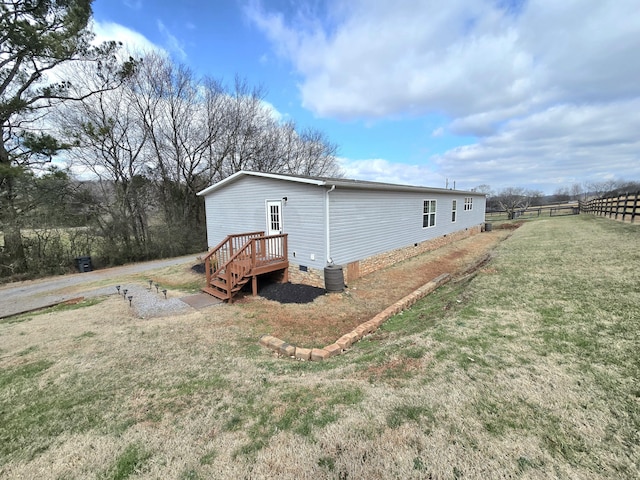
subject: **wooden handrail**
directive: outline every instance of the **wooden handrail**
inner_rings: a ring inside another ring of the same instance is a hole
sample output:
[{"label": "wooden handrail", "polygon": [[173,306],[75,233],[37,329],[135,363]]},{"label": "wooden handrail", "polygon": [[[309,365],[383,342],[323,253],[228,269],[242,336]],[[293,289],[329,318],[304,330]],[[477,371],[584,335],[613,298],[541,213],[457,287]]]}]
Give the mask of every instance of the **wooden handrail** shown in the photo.
[{"label": "wooden handrail", "polygon": [[[207,287],[212,286],[212,280],[215,274],[220,281],[224,282],[224,291],[226,292],[226,298],[231,302],[234,291],[238,285],[243,285],[248,277],[254,276],[254,293],[255,291],[255,276],[265,272],[265,268],[269,268],[270,264],[286,262],[288,258],[287,249],[287,234],[265,236],[263,232],[252,232],[245,234],[230,235],[205,257],[205,263]],[[240,246],[237,239],[241,239],[245,242]],[[222,289],[223,287],[218,284],[217,288]]]},{"label": "wooden handrail", "polygon": [[[252,257],[251,268],[262,263],[276,259],[285,259],[286,255],[286,244],[287,234],[276,234],[278,235],[267,236],[263,236],[251,239],[237,251],[234,254],[221,268],[225,268],[236,260],[242,257],[242,253],[251,246],[251,252],[246,257]],[[261,242],[265,241],[265,249],[259,257],[260,262],[259,264],[255,246],[257,239]],[[274,253],[269,246],[277,245],[277,243],[271,242],[269,241],[278,239],[283,239],[281,248],[276,249],[281,253]]]},{"label": "wooden handrail", "polygon": [[[204,258],[206,279],[207,285],[210,285],[211,281],[213,275],[221,270],[228,264],[229,257],[233,255],[235,250],[240,246],[246,243],[248,239],[257,237],[264,236],[264,231],[256,231],[244,233],[228,235],[217,245],[207,253]],[[211,257],[216,257],[212,265]]]}]

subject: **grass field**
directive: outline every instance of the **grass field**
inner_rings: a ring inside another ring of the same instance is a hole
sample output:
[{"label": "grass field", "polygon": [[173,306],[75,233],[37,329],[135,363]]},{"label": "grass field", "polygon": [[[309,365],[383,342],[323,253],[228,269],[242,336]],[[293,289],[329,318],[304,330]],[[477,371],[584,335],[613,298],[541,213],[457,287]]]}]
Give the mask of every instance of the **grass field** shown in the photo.
[{"label": "grass field", "polygon": [[323,363],[301,362],[274,358],[243,325],[243,306],[217,307],[174,318],[133,319],[123,301],[113,298],[45,313],[5,319],[0,322],[0,478],[101,479],[150,478],[200,479],[217,478],[416,478],[431,479],[556,478],[615,479],[640,477],[640,227],[586,215],[529,220],[497,248],[492,262],[474,275],[444,286],[351,348],[350,352]]}]

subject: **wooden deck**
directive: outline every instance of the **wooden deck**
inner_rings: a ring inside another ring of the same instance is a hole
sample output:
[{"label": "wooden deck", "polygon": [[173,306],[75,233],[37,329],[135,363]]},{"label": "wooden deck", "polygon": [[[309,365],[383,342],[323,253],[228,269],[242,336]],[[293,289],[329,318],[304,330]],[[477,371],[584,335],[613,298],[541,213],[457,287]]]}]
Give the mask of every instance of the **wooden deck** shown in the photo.
[{"label": "wooden deck", "polygon": [[288,269],[287,234],[265,236],[263,231],[231,235],[227,236],[224,240],[210,251],[205,258],[206,286],[201,290],[231,304],[234,296],[250,281],[252,282],[252,294],[257,296],[257,277],[263,274],[282,270],[284,274],[284,282],[288,281]]}]

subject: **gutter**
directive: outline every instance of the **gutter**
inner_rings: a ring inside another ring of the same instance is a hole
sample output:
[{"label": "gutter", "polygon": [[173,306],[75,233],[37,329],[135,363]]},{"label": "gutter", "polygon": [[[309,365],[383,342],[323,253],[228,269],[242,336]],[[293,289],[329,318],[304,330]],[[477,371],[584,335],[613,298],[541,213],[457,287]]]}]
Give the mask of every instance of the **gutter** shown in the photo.
[{"label": "gutter", "polygon": [[336,185],[334,183],[330,189],[326,190],[325,197],[325,221],[326,243],[326,260],[328,264],[333,264],[333,261],[331,257],[331,250],[330,243],[331,239],[330,234],[330,207],[329,194],[336,189]]}]

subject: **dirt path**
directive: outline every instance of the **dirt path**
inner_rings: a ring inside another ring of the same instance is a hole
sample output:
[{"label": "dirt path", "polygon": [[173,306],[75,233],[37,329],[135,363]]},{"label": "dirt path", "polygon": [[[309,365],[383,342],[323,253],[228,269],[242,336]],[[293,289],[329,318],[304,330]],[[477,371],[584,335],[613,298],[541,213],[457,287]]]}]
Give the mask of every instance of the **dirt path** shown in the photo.
[{"label": "dirt path", "polygon": [[332,342],[361,323],[368,320],[384,309],[442,273],[458,275],[491,251],[512,233],[508,230],[496,230],[479,234],[412,258],[385,269],[373,273],[352,282],[344,293],[324,295],[308,304],[284,304],[258,297],[244,296],[227,308],[240,310],[235,317],[241,318],[243,328],[251,327],[255,336],[270,334],[298,346],[311,347],[321,346]]},{"label": "dirt path", "polygon": [[0,318],[6,317],[60,303],[81,296],[88,297],[112,293],[113,286],[104,287],[96,286],[99,282],[166,267],[176,265],[197,263],[197,257],[205,255],[202,253],[167,259],[145,262],[82,273],[52,277],[30,281],[16,282],[0,286]]}]

